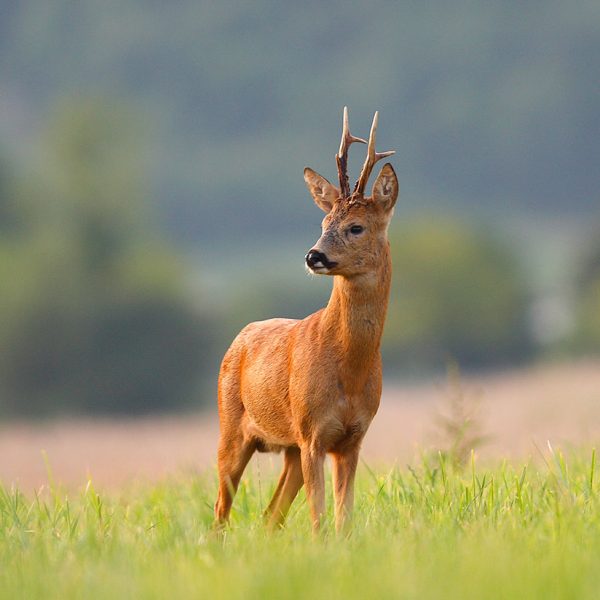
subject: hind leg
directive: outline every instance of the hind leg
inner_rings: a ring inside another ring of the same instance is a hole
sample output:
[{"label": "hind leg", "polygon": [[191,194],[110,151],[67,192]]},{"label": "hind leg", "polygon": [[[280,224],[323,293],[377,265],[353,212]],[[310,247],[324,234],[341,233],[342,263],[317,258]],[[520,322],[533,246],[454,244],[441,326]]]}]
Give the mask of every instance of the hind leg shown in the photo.
[{"label": "hind leg", "polygon": [[218,525],[228,521],[233,499],[238,487],[243,472],[256,448],[255,441],[244,439],[240,433],[234,438],[222,435],[219,442],[218,457],[218,468],[219,482],[218,495],[215,507],[215,521]]},{"label": "hind leg", "polygon": [[256,441],[245,434],[243,425],[245,413],[240,394],[240,368],[238,356],[230,348],[223,361],[219,378],[218,397],[220,428],[220,434],[217,459],[219,482],[218,496],[215,506],[215,522],[222,524],[228,520],[233,499],[243,472],[256,448]]},{"label": "hind leg", "polygon": [[273,529],[279,526],[282,526],[290,507],[303,484],[302,468],[300,458],[300,452],[298,448],[290,447],[285,450],[284,461],[284,466],[274,495],[268,507],[265,512],[265,518],[269,528]]}]

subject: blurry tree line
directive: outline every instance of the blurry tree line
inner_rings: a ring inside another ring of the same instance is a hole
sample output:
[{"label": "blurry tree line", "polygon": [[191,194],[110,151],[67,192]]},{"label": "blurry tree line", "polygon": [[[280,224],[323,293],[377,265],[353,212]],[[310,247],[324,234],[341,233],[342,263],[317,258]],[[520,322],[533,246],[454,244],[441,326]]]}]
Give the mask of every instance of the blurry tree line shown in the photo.
[{"label": "blurry tree line", "polygon": [[42,141],[39,158],[19,172],[4,161],[0,178],[0,414],[41,416],[58,413],[127,413],[172,409],[192,400],[211,342],[206,316],[186,291],[186,272],[182,261],[163,243],[144,211],[144,174],[134,116],[108,103],[83,99],[58,109]]},{"label": "blurry tree line", "polygon": [[[457,364],[464,370],[489,369],[522,365],[533,360],[558,357],[574,357],[600,352],[600,237],[591,236],[581,244],[584,250],[573,270],[570,290],[563,290],[570,324],[566,330],[562,323],[554,324],[550,315],[543,324],[550,331],[541,336],[534,326],[534,318],[538,305],[545,302],[523,257],[523,249],[513,247],[498,229],[456,215],[431,214],[393,219],[389,229],[394,272],[388,314],[382,345],[385,372],[389,377],[418,376],[445,371],[449,364]],[[261,273],[259,269],[237,283],[237,292],[223,304],[222,332],[227,332],[222,341],[222,350],[240,328],[249,321],[279,316],[301,318],[324,305],[329,295],[331,281],[323,277],[291,283],[283,273]]]},{"label": "blurry tree line", "polygon": [[[21,164],[7,157],[0,161],[0,417],[88,413],[140,413],[214,404],[213,391],[220,357],[234,335],[247,322],[275,316],[302,317],[324,305],[331,282],[286,284],[284,278],[260,268],[245,278],[233,277],[225,298],[211,297],[188,261],[164,240],[152,212],[141,133],[136,116],[120,105],[95,98],[78,98],[58,107],[44,135],[37,160]],[[530,322],[532,291],[518,255],[493,231],[458,218],[432,215],[394,221],[390,234],[395,274],[383,347],[387,373],[442,370],[450,360],[467,369],[522,363],[550,350],[535,339]],[[575,327],[557,345],[562,353],[575,354],[600,350],[600,244],[592,239],[573,281]]]},{"label": "blurry tree line", "polygon": [[[44,415],[68,412],[138,412],[214,404],[214,385],[219,359],[234,334],[248,321],[275,316],[302,317],[324,304],[331,281],[292,278],[283,263],[226,274],[217,294],[207,265],[191,258],[197,251],[212,267],[223,253],[244,256],[250,236],[281,248],[320,219],[302,184],[301,169],[306,163],[332,178],[343,103],[350,105],[353,134],[365,136],[373,109],[381,110],[380,146],[395,148],[407,212],[391,226],[395,273],[383,349],[387,373],[427,372],[455,359],[463,369],[515,364],[546,354],[573,354],[597,351],[600,345],[600,251],[597,239],[589,239],[572,274],[567,305],[553,336],[540,336],[540,329],[552,329],[552,309],[532,328],[540,293],[524,265],[523,252],[510,246],[498,231],[480,225],[487,214],[510,215],[535,230],[539,216],[577,216],[582,223],[598,208],[597,74],[600,58],[600,3],[547,1],[492,3],[457,2],[284,3],[264,0],[239,5],[181,0],[177,2],[0,0],[0,397],[0,415]],[[350,157],[352,173],[360,167],[361,152]],[[160,145],[147,142],[148,129],[160,137]],[[471,222],[443,213],[475,215]],[[424,206],[433,217],[414,217]],[[100,90],[121,101],[97,98]],[[295,254],[299,271],[304,247]],[[57,98],[70,98],[56,109]]]},{"label": "blurry tree line", "polygon": [[567,342],[569,349],[577,351],[598,352],[600,348],[600,230],[598,236],[590,240],[581,264],[580,270],[577,274],[576,285],[576,326],[574,334]]}]

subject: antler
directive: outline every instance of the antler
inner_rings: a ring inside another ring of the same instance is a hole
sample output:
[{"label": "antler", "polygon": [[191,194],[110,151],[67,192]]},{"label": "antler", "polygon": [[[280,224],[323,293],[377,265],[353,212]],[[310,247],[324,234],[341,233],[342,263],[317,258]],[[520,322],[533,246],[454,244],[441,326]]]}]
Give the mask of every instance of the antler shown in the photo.
[{"label": "antler", "polygon": [[347,172],[347,160],[349,147],[352,143],[357,142],[366,144],[367,142],[361,138],[355,137],[350,134],[348,122],[348,111],[347,107],[344,107],[343,114],[343,128],[339,151],[335,156],[338,169],[338,173],[342,198],[350,198],[350,187]]},{"label": "antler", "polygon": [[379,153],[375,151],[375,143],[378,120],[378,111],[376,111],[373,120],[368,143],[367,156],[364,163],[358,180],[355,186],[353,195],[358,195],[362,196],[369,177],[376,162],[383,158],[394,154],[396,151],[388,151]]}]

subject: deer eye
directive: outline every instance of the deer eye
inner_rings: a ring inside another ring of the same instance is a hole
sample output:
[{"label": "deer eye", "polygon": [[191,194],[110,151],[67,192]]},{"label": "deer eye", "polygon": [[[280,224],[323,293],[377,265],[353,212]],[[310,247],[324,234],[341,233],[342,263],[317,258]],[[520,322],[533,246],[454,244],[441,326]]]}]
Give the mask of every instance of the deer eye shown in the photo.
[{"label": "deer eye", "polygon": [[357,235],[363,232],[364,230],[364,228],[360,225],[352,225],[349,230],[351,234],[356,235]]}]

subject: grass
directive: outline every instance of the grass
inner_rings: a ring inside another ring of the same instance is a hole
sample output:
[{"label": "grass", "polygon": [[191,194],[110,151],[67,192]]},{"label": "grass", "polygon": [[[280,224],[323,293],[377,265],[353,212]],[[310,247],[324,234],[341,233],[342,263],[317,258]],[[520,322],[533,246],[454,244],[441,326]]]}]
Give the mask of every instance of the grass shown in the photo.
[{"label": "grass", "polygon": [[480,598],[597,598],[600,587],[600,509],[594,452],[571,453],[568,458],[550,449],[541,465],[504,463],[490,468],[479,467],[473,457],[465,469],[456,469],[443,455],[423,458],[418,465],[374,472],[363,464],[358,479],[353,533],[349,539],[338,539],[332,532],[330,514],[325,534],[314,540],[310,533],[307,507],[302,495],[292,509],[286,530],[269,536],[262,527],[259,515],[275,482],[258,480],[256,475],[245,478],[235,502],[231,526],[222,539],[210,532],[216,483],[214,473],[179,478],[159,485],[133,487],[114,494],[98,494],[91,483],[73,498],[53,488],[28,498],[16,489],[0,489],[0,596],[4,598],[278,598]]}]

